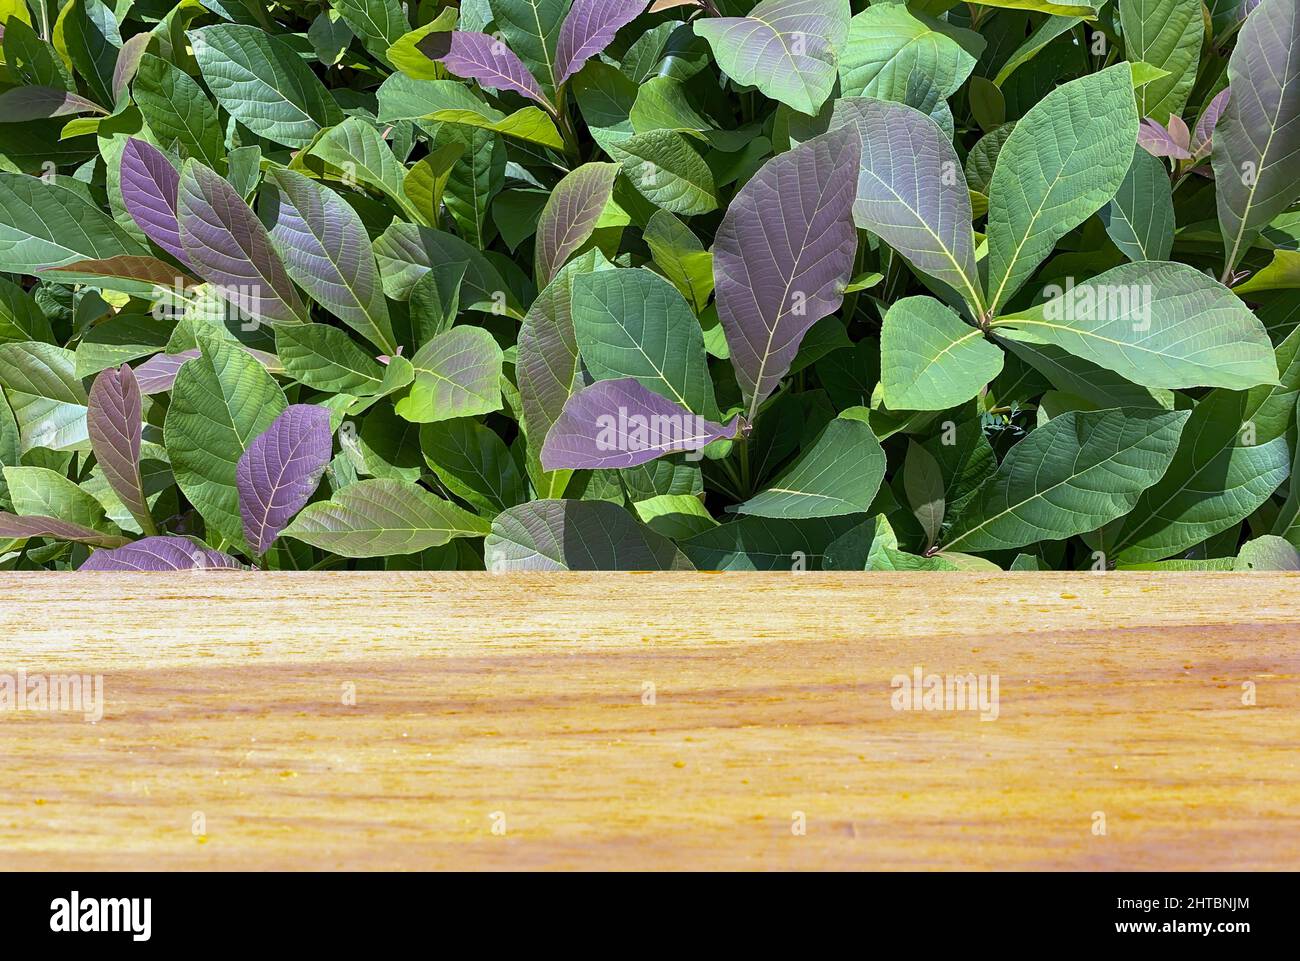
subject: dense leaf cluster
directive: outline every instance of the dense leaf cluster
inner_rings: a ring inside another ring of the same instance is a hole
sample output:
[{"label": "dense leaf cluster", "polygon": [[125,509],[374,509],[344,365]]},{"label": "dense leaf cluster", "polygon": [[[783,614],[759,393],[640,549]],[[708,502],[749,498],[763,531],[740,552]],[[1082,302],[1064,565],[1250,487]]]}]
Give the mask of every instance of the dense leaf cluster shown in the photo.
[{"label": "dense leaf cluster", "polygon": [[284,0],[0,0],[0,567],[103,570],[260,569],[1256,569],[1300,566],[1300,501],[1293,473],[1300,358],[1300,8],[1294,0],[982,0],[655,0]]}]

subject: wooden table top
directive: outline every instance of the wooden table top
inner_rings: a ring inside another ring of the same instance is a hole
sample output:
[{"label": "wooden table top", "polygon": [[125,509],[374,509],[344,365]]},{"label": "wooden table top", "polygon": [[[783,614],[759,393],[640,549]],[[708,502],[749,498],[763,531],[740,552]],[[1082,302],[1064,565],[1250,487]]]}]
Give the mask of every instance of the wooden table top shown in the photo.
[{"label": "wooden table top", "polygon": [[[8,869],[1300,869],[1300,576],[1257,574],[433,574],[203,574],[168,575],[0,574],[0,680],[102,675],[103,719],[0,701],[0,865]],[[994,720],[949,701],[903,711],[901,679],[975,675]]]}]

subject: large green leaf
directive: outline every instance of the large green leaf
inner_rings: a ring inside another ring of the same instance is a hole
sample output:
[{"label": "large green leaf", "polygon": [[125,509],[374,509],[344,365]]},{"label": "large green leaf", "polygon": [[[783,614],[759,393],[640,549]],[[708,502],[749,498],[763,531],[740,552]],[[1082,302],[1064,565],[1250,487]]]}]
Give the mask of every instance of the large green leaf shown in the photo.
[{"label": "large green leaf", "polygon": [[407,396],[397,402],[396,412],[411,422],[426,423],[491,412],[502,407],[500,386],[503,358],[502,350],[488,331],[482,328],[461,326],[439,335],[420,348],[411,358],[415,379]]},{"label": "large green leaf", "polygon": [[510,451],[496,432],[471,418],[457,418],[423,426],[420,435],[421,447],[427,462],[448,490],[471,505],[481,514],[491,516],[525,501],[527,497],[526,485]]},{"label": "large green leaf", "polygon": [[262,365],[235,343],[215,339],[200,341],[200,356],[185,363],[177,374],[164,427],[165,443],[178,486],[201,515],[211,531],[210,540],[220,537],[242,548],[245,544],[235,477],[237,462],[254,439],[266,430],[287,405],[284,394]]},{"label": "large green leaf", "polygon": [[99,0],[73,0],[61,12],[55,34],[57,47],[60,34],[63,44],[75,70],[86,82],[95,98],[104,106],[114,105],[113,76],[122,42],[117,20],[112,9]]},{"label": "large green leaf", "polygon": [[741,571],[800,571],[821,569],[828,546],[858,524],[860,514],[834,517],[787,520],[750,515],[709,529],[682,542],[681,549],[699,570]]},{"label": "large green leaf", "polygon": [[719,67],[736,83],[755,86],[765,94],[804,114],[815,115],[826,100],[835,84],[837,52],[845,42],[849,27],[850,11],[847,0],[762,0],[746,16],[696,19],[693,30],[709,43]]},{"label": "large green leaf", "polygon": [[610,154],[621,163],[622,171],[643,196],[658,207],[677,214],[692,215],[706,213],[718,208],[717,191],[712,171],[685,136],[671,130],[653,130],[609,145]]},{"label": "large green leaf", "polygon": [[107,518],[102,504],[93,496],[64,475],[43,467],[4,467],[3,472],[15,513],[22,516],[49,517],[111,535],[121,535],[120,528]]},{"label": "large green leaf", "polygon": [[34,342],[0,343],[0,380],[19,429],[21,452],[39,447],[53,450],[84,449],[89,447],[87,424],[87,395],[75,369],[76,358],[74,352],[51,344]]},{"label": "large green leaf", "polygon": [[992,327],[998,334],[1029,343],[1054,345],[1143,386],[1161,388],[1215,386],[1239,389],[1275,382],[1277,372],[1268,336],[1261,322],[1229,290],[1189,265],[1163,262],[1142,262],[1122,265],[1061,292],[1050,301],[1024,312],[999,318]]},{"label": "large green leaf", "polygon": [[388,63],[388,48],[399,41],[409,31],[409,24],[398,0],[332,0],[331,7],[339,13],[366,48],[370,52],[383,62]]},{"label": "large green leaf", "polygon": [[511,51],[518,55],[548,96],[553,94],[557,86],[556,47],[559,33],[571,0],[487,0],[495,25]]},{"label": "large green leaf", "polygon": [[410,482],[393,479],[367,479],[351,484],[339,491],[328,501],[309,504],[281,534],[345,557],[369,557],[410,554],[441,545],[457,537],[481,537],[489,532],[488,522]]},{"label": "large green leaf", "polygon": [[813,444],[799,455],[795,463],[762,492],[738,506],[738,512],[772,518],[793,519],[837,516],[866,512],[879,488],[886,466],[885,455],[868,424],[861,420],[842,417],[831,421]]},{"label": "large green leaf", "polygon": [[0,172],[0,271],[32,275],[46,268],[66,265],[82,260],[97,260],[126,255],[144,256],[150,252],[106,213],[77,192],[37,177]]},{"label": "large green leaf", "polygon": [[577,344],[586,367],[596,381],[632,377],[645,387],[696,413],[715,418],[717,413],[700,324],[680,293],[664,279],[645,269],[586,272],[574,278],[572,315]]},{"label": "large green leaf", "polygon": [[150,130],[164,147],[180,146],[188,157],[192,157],[215,169],[219,168],[225,157],[224,140],[216,109],[203,91],[193,79],[173,65],[147,53],[140,62],[133,85],[134,99]]},{"label": "large green leaf", "polygon": [[629,512],[617,505],[601,501],[537,500],[501,512],[492,522],[492,530],[484,545],[485,565],[492,571],[635,570],[691,570],[691,564],[671,541],[638,522]]},{"label": "large green leaf", "polygon": [[337,126],[328,130],[318,138],[311,148],[310,153],[342,171],[346,177],[379,190],[416,218],[418,213],[403,190],[405,170],[375,127],[359,117],[349,117]]},{"label": "large green leaf", "polygon": [[944,551],[979,551],[1011,549],[1043,540],[1056,540],[1092,531],[1132,510],[1143,492],[1157,482],[1169,467],[1189,412],[1114,410],[1063,413],[1032,432],[1010,450],[997,471],[968,502],[947,536]]},{"label": "large green leaf", "polygon": [[289,45],[255,26],[223,23],[188,32],[204,81],[222,106],[253,133],[292,148],[307,146],[321,129],[337,124],[344,118],[332,95]]},{"label": "large green leaf", "polygon": [[945,410],[972,398],[1002,370],[1002,352],[985,338],[983,331],[964,322],[949,308],[931,297],[909,297],[895,302],[886,313],[881,330],[881,371],[884,402],[891,410]]},{"label": "large green leaf", "polygon": [[1024,115],[1001,148],[989,190],[988,244],[988,306],[995,313],[1016,293],[1061,238],[1113,198],[1132,162],[1138,127],[1129,66],[1123,63],[1057,87]]},{"label": "large green leaf", "polygon": [[1177,454],[1167,474],[1142,497],[1129,516],[1107,528],[1097,539],[1097,546],[1113,560],[1128,563],[1155,561],[1183,552],[1253,514],[1289,475],[1290,457],[1287,441],[1300,391],[1300,331],[1293,331],[1276,350],[1277,366],[1281,372],[1280,384],[1259,386],[1247,391],[1214,390],[1197,404],[1184,431]]},{"label": "large green leaf", "polygon": [[844,49],[839,59],[841,96],[868,96],[905,103],[907,90],[915,83],[914,74],[926,77],[943,101],[953,95],[971,73],[985,42],[979,35],[953,27],[942,21],[915,15],[903,4],[875,4],[853,17]]},{"label": "large green leaf", "polygon": [[1131,62],[1143,62],[1166,71],[1166,75],[1136,88],[1138,114],[1167,126],[1171,114],[1181,115],[1195,82],[1203,35],[1205,31],[1200,0],[1119,0],[1119,11],[1127,59]]}]

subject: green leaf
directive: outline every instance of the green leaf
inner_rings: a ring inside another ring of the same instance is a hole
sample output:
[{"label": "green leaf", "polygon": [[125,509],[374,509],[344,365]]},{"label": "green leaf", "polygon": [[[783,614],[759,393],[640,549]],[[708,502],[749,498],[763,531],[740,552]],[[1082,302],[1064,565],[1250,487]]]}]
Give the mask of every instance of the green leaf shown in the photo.
[{"label": "green leaf", "polygon": [[670,130],[655,130],[609,145],[610,154],[620,162],[623,173],[646,199],[660,208],[682,215],[694,215],[710,212],[718,207],[717,191],[711,169],[683,135]]},{"label": "green leaf", "polygon": [[494,431],[471,418],[457,418],[423,426],[420,433],[420,443],[426,461],[449,491],[473,506],[479,513],[489,517],[527,500],[527,489],[510,450]]},{"label": "green leaf", "polygon": [[277,354],[289,376],[314,389],[362,396],[378,392],[386,370],[357,345],[343,330],[322,324],[309,324],[277,326],[275,330]]},{"label": "green leaf", "polygon": [[1171,388],[1213,386],[1237,389],[1275,382],[1277,372],[1268,336],[1262,324],[1230,291],[1189,265],[1159,262],[1124,264],[1068,289],[1048,288],[1055,298],[1031,310],[997,319],[992,326],[998,334],[1029,343],[1054,345],[1144,386]]},{"label": "green leaf", "polygon": [[841,417],[831,421],[813,444],[801,453],[796,462],[765,490],[737,507],[739,513],[784,519],[830,517],[867,511],[879,488],[886,466],[885,456],[869,425],[863,421]]},{"label": "green leaf", "polygon": [[698,496],[687,494],[661,494],[635,503],[634,507],[641,520],[657,533],[678,541],[687,539],[717,526],[717,522],[709,513]]},{"label": "green leaf", "polygon": [[115,103],[112,83],[114,70],[122,43],[117,21],[112,10],[99,0],[72,0],[61,12],[55,34],[57,47],[60,33],[67,52],[77,73],[85,80],[96,100],[107,107]]},{"label": "green leaf", "polygon": [[605,501],[537,500],[504,511],[493,520],[491,533],[484,543],[485,564],[490,571],[636,570],[691,570],[691,564],[671,541],[641,524],[622,507]]},{"label": "green leaf", "polygon": [[925,447],[913,441],[909,441],[903,468],[903,485],[908,503],[925,534],[927,547],[937,542],[945,514],[945,485],[941,466]]},{"label": "green leaf", "polygon": [[1244,519],[1266,501],[1288,475],[1291,462],[1287,439],[1300,393],[1300,332],[1293,331],[1276,350],[1277,367],[1281,370],[1280,384],[1259,386],[1247,391],[1214,390],[1197,404],[1184,431],[1177,454],[1167,474],[1143,496],[1129,517],[1115,523],[1098,537],[1096,546],[1118,563],[1135,563],[1160,560],[1188,549]]},{"label": "green leaf", "polygon": [[642,238],[651,250],[654,265],[687,299],[697,313],[702,312],[708,304],[714,285],[711,252],[705,250],[702,243],[690,229],[669,211],[659,210],[651,217],[642,232]]},{"label": "green leaf", "polygon": [[572,313],[576,341],[584,363],[595,381],[633,377],[646,388],[694,412],[709,417],[718,417],[700,323],[678,291],[658,275],[643,269],[618,269],[581,274],[574,279]]},{"label": "green leaf", "polygon": [[950,308],[930,297],[909,297],[895,302],[886,313],[881,330],[881,369],[884,403],[892,410],[945,410],[972,398],[1002,370],[1002,352],[985,338],[982,331],[963,322]]},{"label": "green leaf", "polygon": [[66,265],[82,260],[99,260],[125,255],[147,256],[150,252],[101,209],[73,190],[37,177],[0,172],[0,271],[23,274],[34,274],[46,268]]},{"label": "green leaf", "polygon": [[1225,277],[1235,269],[1262,227],[1300,198],[1300,181],[1295,168],[1300,151],[1300,19],[1294,0],[1262,0],[1244,21],[1228,63],[1227,73],[1231,95],[1213,133],[1212,165],[1215,177],[1217,210],[1227,253]]},{"label": "green leaf", "polygon": [[204,79],[215,98],[234,117],[255,134],[289,147],[306,147],[321,129],[338,124],[344,117],[329,91],[291,47],[256,26],[237,24],[219,24],[187,32]]},{"label": "green leaf", "polygon": [[20,432],[20,446],[22,453],[38,447],[53,450],[89,449],[86,417],[87,396],[80,379],[75,374],[75,352],[46,343],[21,342],[0,345],[0,379]]},{"label": "green leaf", "polygon": [[246,548],[235,477],[237,462],[254,439],[266,430],[287,405],[282,391],[260,363],[234,343],[217,339],[200,340],[201,356],[185,363],[177,374],[165,420],[164,440],[178,486],[203,518],[211,532],[242,548]]},{"label": "green leaf", "polygon": [[223,135],[216,109],[196,82],[185,73],[160,58],[147,54],[141,60],[133,85],[134,100],[150,130],[164,148],[173,149],[178,146],[183,149],[184,154],[218,170],[225,158]]},{"label": "green leaf", "polygon": [[416,79],[433,80],[445,76],[445,69],[417,47],[419,42],[432,33],[451,31],[455,26],[459,11],[453,7],[445,7],[428,23],[404,34],[387,49],[387,58],[392,65],[406,75]]},{"label": "green leaf", "polygon": [[43,467],[10,467],[2,468],[15,513],[21,516],[49,517],[111,535],[121,535],[121,530],[107,518],[100,502],[64,475]]},{"label": "green leaf", "polygon": [[350,117],[321,135],[310,149],[310,154],[343,171],[345,175],[380,191],[414,216],[418,214],[403,190],[403,182],[406,172],[386,142],[372,125],[359,117]]},{"label": "green leaf", "polygon": [[1243,545],[1233,566],[1234,571],[1300,571],[1300,554],[1295,547],[1283,538],[1273,535],[1265,535],[1247,542]]},{"label": "green leaf", "polygon": [[489,530],[488,522],[436,496],[414,483],[392,479],[368,479],[355,482],[336,492],[329,501],[308,504],[281,534],[344,557],[370,557],[411,554],[447,543],[455,537],[483,537]]},{"label": "green leaf", "polygon": [[719,68],[737,84],[755,86],[767,96],[805,114],[815,115],[830,94],[836,80],[836,51],[843,46],[849,28],[850,12],[847,0],[763,0],[745,16],[695,19],[694,31],[708,42]]},{"label": "green leaf", "polygon": [[926,77],[943,101],[952,96],[971,73],[986,43],[981,36],[924,16],[915,16],[904,4],[875,4],[853,17],[844,49],[839,59],[841,96],[867,96],[904,103],[914,73]]},{"label": "green leaf", "polygon": [[1135,152],[1131,166],[1114,198],[1099,213],[1108,235],[1130,261],[1168,261],[1173,245],[1176,225],[1170,180],[1163,161],[1140,149]]},{"label": "green leaf", "polygon": [[425,344],[410,358],[416,376],[408,395],[397,402],[396,409],[399,416],[411,422],[426,423],[492,412],[502,408],[500,382],[504,354],[488,330],[476,327],[455,327]]},{"label": "green leaf", "polygon": [[748,516],[712,528],[682,542],[681,549],[698,570],[737,571],[800,571],[821,569],[829,544],[858,524],[858,514],[799,520],[783,520],[757,516]]},{"label": "green leaf", "polygon": [[331,0],[331,5],[343,18],[362,41],[366,49],[383,63],[388,64],[387,52],[389,47],[399,42],[409,29],[409,24],[398,0]]},{"label": "green leaf", "polygon": [[997,471],[967,504],[949,532],[944,550],[979,551],[1011,549],[1042,540],[1057,540],[1091,531],[1133,510],[1141,495],[1164,475],[1173,458],[1188,412],[1157,412],[1117,409],[1101,411],[1064,413],[1036,429],[1010,450]]},{"label": "green leaf", "polygon": [[988,307],[996,313],[1015,294],[1063,236],[1102,207],[1115,195],[1133,159],[1139,123],[1131,90],[1131,75],[1127,62],[1057,87],[1026,113],[1001,147],[989,191],[988,240]]},{"label": "green leaf", "polygon": [[1139,87],[1135,93],[1139,117],[1150,118],[1167,127],[1171,115],[1181,115],[1194,85],[1205,27],[1201,14],[1201,0],[1120,0],[1118,5],[1126,56],[1129,61],[1141,61],[1166,71],[1167,75]]},{"label": "green leaf", "polygon": [[0,277],[0,342],[23,341],[53,342],[54,338],[50,324],[31,295],[9,280]]},{"label": "green leaf", "polygon": [[569,0],[488,0],[495,25],[511,50],[522,60],[549,98],[553,98],[556,87],[555,52],[560,29],[569,6]]}]

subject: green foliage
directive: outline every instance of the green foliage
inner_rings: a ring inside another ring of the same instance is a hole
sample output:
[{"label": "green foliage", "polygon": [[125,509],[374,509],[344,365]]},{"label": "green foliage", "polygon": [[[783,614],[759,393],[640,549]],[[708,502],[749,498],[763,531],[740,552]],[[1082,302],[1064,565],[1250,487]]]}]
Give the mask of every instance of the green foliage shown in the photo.
[{"label": "green foliage", "polygon": [[1300,565],[1297,420],[1300,380],[1300,20],[1294,0],[1204,6],[1194,0],[891,2],[828,0],[648,4],[640,0],[482,0],[472,3],[329,0],[322,5],[62,2],[34,14],[19,0],[0,8],[0,569],[381,568],[392,564],[494,570],[648,570],[1297,569]]}]

